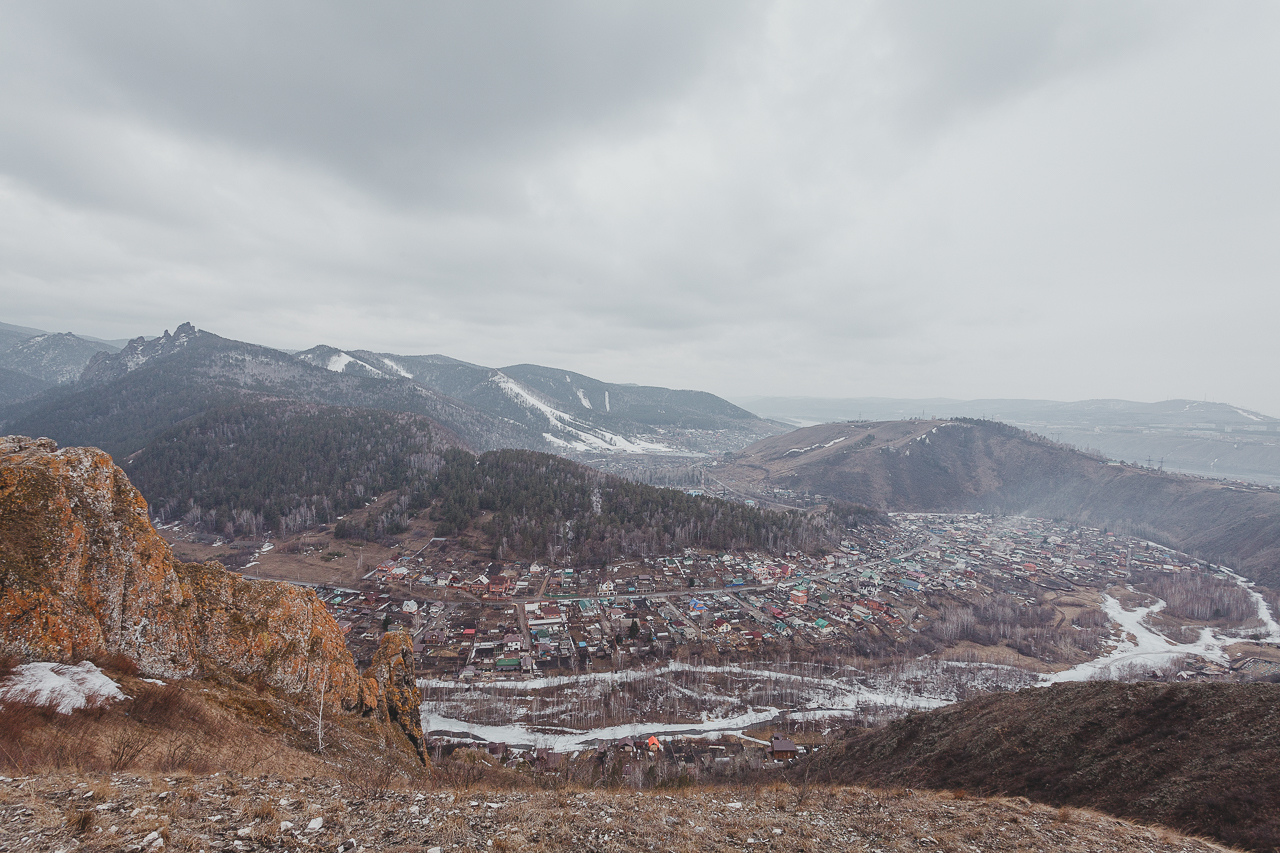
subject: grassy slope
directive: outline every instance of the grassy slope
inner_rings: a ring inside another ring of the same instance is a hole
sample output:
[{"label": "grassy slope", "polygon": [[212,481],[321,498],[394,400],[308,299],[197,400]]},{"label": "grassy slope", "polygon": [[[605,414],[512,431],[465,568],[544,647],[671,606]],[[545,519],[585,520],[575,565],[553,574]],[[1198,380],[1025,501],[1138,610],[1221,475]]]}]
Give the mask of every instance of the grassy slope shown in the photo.
[{"label": "grassy slope", "polygon": [[1025,796],[1056,805],[1084,806],[1215,837],[1232,845],[1270,851],[1280,846],[1280,686],[1269,684],[1125,684],[1099,682],[1063,685],[988,696],[895,722],[882,729],[856,734],[816,758],[822,777],[850,783],[912,786]]}]

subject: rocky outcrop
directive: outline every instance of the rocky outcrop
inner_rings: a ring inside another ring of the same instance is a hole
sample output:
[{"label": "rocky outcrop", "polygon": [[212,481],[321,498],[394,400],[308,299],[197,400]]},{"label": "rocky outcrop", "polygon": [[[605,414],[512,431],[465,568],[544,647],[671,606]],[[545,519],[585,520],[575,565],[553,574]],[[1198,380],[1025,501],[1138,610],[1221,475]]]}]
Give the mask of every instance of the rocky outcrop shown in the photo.
[{"label": "rocky outcrop", "polygon": [[414,658],[412,642],[408,635],[398,630],[385,634],[365,675],[376,682],[380,701],[378,706],[388,721],[396,725],[404,732],[420,756],[424,756],[419,691],[416,685]]},{"label": "rocky outcrop", "polygon": [[75,661],[118,652],[136,662],[143,675],[165,678],[192,677],[218,670],[261,680],[288,693],[327,690],[328,698],[351,710],[376,699],[345,647],[340,630],[313,592],[281,583],[247,580],[214,563],[188,564],[175,561],[167,543],[152,529],[144,500],[106,453],[90,448],[58,449],[52,440],[0,436],[0,652],[30,660]]},{"label": "rocky outcrop", "polygon": [[93,356],[86,364],[80,376],[81,381],[88,384],[98,384],[120,378],[153,360],[175,354],[185,348],[193,341],[205,334],[188,322],[181,325],[171,334],[167,329],[162,336],[148,340],[143,336],[132,340],[118,353],[103,352]]}]

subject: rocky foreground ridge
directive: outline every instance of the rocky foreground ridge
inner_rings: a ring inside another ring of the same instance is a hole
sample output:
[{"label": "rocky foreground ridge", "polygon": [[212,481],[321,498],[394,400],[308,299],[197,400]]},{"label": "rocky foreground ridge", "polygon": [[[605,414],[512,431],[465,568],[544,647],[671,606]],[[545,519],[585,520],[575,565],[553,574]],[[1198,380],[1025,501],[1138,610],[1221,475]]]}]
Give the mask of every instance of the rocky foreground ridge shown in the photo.
[{"label": "rocky foreground ridge", "polygon": [[72,775],[0,779],[0,849],[156,852],[167,849],[248,852],[262,850],[418,853],[453,851],[659,851],[675,853],[711,853],[715,851],[955,851],[1071,851],[1075,853],[1120,853],[1124,851],[1208,853],[1224,849],[1214,844],[1090,812],[1035,805],[1024,799],[977,800],[953,794],[818,787],[801,792],[785,787],[638,792],[427,789],[375,790],[334,780],[269,777],[192,776],[146,777],[119,774],[88,782]]},{"label": "rocky foreground ridge", "polygon": [[313,592],[283,583],[245,579],[215,563],[180,563],[150,523],[145,501],[107,454],[92,448],[58,448],[52,440],[0,436],[0,654],[27,660],[67,662],[121,655],[134,662],[143,676],[167,679],[202,677],[221,671],[243,680],[258,681],[289,694],[325,695],[330,706],[397,719],[417,748],[421,735],[420,724],[404,713],[403,651],[393,637],[367,678],[360,676],[339,629]]}]

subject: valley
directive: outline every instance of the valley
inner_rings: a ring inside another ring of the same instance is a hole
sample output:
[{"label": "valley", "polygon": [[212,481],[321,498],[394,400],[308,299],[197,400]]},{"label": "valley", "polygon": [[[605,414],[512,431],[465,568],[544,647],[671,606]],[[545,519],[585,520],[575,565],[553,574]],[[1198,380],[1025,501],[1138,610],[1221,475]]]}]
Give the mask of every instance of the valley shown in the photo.
[{"label": "valley", "polygon": [[[220,685],[200,725],[224,714],[283,738],[313,773],[354,773],[350,751],[324,753],[323,704],[333,691],[334,735],[396,757],[398,785],[421,784],[410,755],[450,784],[627,786],[641,791],[739,784],[788,784],[851,733],[886,731],[898,722],[1003,695],[1098,681],[1229,688],[1280,679],[1280,624],[1276,624],[1280,491],[1264,485],[1208,479],[1116,462],[1002,423],[964,418],[830,423],[789,431],[709,394],[603,383],[577,373],[528,365],[494,369],[446,358],[319,347],[295,354],[230,340],[187,326],[113,347],[63,335],[24,338],[1,365],[38,392],[9,398],[4,425],[107,449],[59,451],[51,440],[10,438],[16,453],[121,463],[108,491],[135,496],[128,535],[180,593],[149,615],[118,619],[87,652],[96,628],[66,610],[74,639],[40,652],[92,665],[114,688],[71,714],[108,713],[115,739],[137,730],[125,708],[148,690],[109,648],[127,649],[148,677]],[[57,714],[16,735],[22,748],[43,755],[69,722]],[[152,763],[197,735],[186,730],[141,741]],[[9,639],[27,660],[36,640],[13,603]],[[91,742],[80,756],[44,760],[110,764],[110,742]],[[24,497],[9,508],[13,541],[24,537]],[[146,642],[129,639],[122,626],[131,619]],[[244,765],[246,755],[221,755],[216,762]],[[324,648],[323,665],[299,651]],[[218,615],[188,623],[185,611]]]}]

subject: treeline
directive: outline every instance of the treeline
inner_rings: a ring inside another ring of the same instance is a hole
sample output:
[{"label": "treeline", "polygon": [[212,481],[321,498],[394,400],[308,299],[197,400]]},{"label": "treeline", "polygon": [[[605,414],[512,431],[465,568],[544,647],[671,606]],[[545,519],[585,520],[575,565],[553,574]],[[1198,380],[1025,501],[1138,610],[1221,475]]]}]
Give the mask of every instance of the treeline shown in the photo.
[{"label": "treeline", "polygon": [[1151,594],[1165,601],[1166,605],[1162,612],[1170,616],[1234,627],[1257,621],[1257,605],[1247,591],[1234,581],[1201,572],[1182,572],[1171,574],[1155,571],[1133,571],[1130,579],[1137,589]]},{"label": "treeline", "polygon": [[441,466],[441,438],[426,418],[418,415],[277,401],[223,406],[195,417],[167,431],[124,462],[126,472],[151,503],[152,516],[162,523],[179,519],[202,532],[229,537],[254,537],[270,532],[286,534],[334,522],[379,494],[426,482]]},{"label": "treeline", "polygon": [[924,633],[944,648],[965,640],[983,646],[1006,645],[1024,655],[1045,660],[1071,660],[1077,650],[1092,651],[1109,631],[1109,622],[1104,613],[1090,609],[1083,610],[1070,624],[1059,624],[1059,613],[1052,607],[1043,605],[1029,606],[1016,596],[997,594],[982,599],[975,605],[956,604],[942,598],[930,596],[930,605],[938,609],[938,617],[924,629]]},{"label": "treeline", "polygon": [[[468,534],[482,538],[498,559],[551,559],[598,566],[621,557],[666,554],[688,547],[728,550],[813,551],[835,544],[847,528],[889,523],[884,514],[849,504],[833,505],[825,515],[769,511],[727,501],[633,482],[553,455],[523,450],[490,451],[478,457],[456,447],[452,439],[419,415],[281,401],[228,404],[183,421],[127,459],[123,467],[149,501],[156,522],[180,521],[204,533],[236,539],[293,533],[329,524],[339,539],[384,540],[404,532],[413,518],[428,512],[440,536]],[[367,512],[356,514],[377,497],[392,492],[393,498]]]},{"label": "treeline", "polygon": [[632,482],[550,454],[516,450],[491,451],[478,457],[456,449],[443,452],[443,463],[428,485],[411,493],[402,506],[407,513],[429,508],[438,535],[454,535],[476,525],[493,544],[493,556],[502,559],[566,558],[578,563],[599,565],[619,557],[664,554],[686,547],[716,549],[811,550],[830,543],[840,533],[823,519],[814,519],[798,513],[777,513],[722,500]]}]

